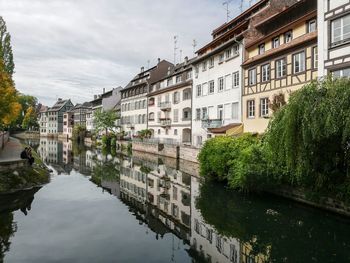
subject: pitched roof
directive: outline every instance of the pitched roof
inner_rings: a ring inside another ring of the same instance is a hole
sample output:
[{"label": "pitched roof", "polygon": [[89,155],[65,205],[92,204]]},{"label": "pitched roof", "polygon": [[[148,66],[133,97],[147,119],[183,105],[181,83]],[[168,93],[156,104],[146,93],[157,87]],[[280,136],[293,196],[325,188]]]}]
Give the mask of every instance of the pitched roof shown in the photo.
[{"label": "pitched roof", "polygon": [[49,111],[58,111],[62,109],[66,104],[66,103],[70,102],[69,98],[68,100],[64,100],[60,99],[54,104],[55,105],[48,110]]}]

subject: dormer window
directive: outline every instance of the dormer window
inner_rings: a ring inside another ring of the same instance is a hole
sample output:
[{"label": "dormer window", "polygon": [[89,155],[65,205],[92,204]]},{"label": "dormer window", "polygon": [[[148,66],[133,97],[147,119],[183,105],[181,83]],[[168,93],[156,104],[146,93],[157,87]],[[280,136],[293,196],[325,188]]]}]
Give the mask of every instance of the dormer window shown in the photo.
[{"label": "dormer window", "polygon": [[227,49],[225,52],[226,59],[229,59],[232,55],[232,49]]},{"label": "dormer window", "polygon": [[310,20],[308,23],[308,33],[311,33],[316,31],[317,27],[316,19],[312,19],[314,20]]},{"label": "dormer window", "polygon": [[288,43],[292,41],[293,37],[293,35],[292,31],[289,31],[285,33],[284,36],[284,43]]},{"label": "dormer window", "polygon": [[266,53],[265,52],[265,43],[261,44],[260,44],[258,48],[259,50],[259,55],[262,54]]},{"label": "dormer window", "polygon": [[280,45],[280,39],[281,38],[277,37],[272,40],[272,44],[273,48],[278,48]]}]

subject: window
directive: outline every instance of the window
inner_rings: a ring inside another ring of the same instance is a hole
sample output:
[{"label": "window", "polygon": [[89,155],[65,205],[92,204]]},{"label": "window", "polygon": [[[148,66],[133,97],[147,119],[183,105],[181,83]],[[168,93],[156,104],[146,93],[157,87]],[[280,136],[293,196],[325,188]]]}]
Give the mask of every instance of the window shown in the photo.
[{"label": "window", "polygon": [[204,107],[202,109],[202,120],[204,120],[208,119],[207,109],[208,108]]},{"label": "window", "polygon": [[258,48],[259,48],[259,54],[264,54],[265,52],[265,43],[261,44],[260,44]]},{"label": "window", "polygon": [[177,129],[174,129],[174,135],[175,135],[179,134],[177,133]]},{"label": "window", "polygon": [[247,117],[250,118],[254,118],[255,116],[255,100],[248,100],[247,103]]},{"label": "window", "polygon": [[284,36],[284,43],[288,43],[292,41],[293,37],[293,35],[292,31],[289,31],[285,33]]},{"label": "window", "polygon": [[178,92],[174,92],[173,99],[173,103],[176,104],[180,102],[180,93]]},{"label": "window", "polygon": [[261,67],[261,81],[264,82],[269,81],[270,79],[270,64],[266,64],[262,66]]},{"label": "window", "polygon": [[193,78],[192,77],[192,71],[188,71],[187,73],[186,71],[186,80]]},{"label": "window", "polygon": [[201,109],[199,108],[197,109],[196,110],[196,120],[200,120],[201,113]]},{"label": "window", "polygon": [[204,96],[208,95],[208,83],[203,83],[202,86],[202,95]]},{"label": "window", "polygon": [[219,63],[222,63],[224,60],[224,53],[221,53],[219,56]]},{"label": "window", "polygon": [[160,135],[161,134],[161,130],[159,128],[158,130],[158,134]]},{"label": "window", "polygon": [[176,78],[176,83],[180,83],[182,80],[182,76],[181,75],[177,75]]},{"label": "window", "polygon": [[222,120],[223,118],[223,105],[218,105],[217,108],[218,109],[217,116],[219,120]]},{"label": "window", "polygon": [[255,85],[256,83],[256,68],[252,69],[251,68],[248,72],[248,84],[251,85]]},{"label": "window", "polygon": [[347,15],[342,17],[334,20],[331,22],[332,38],[331,37],[332,42],[332,46],[334,46],[350,40],[350,14]]},{"label": "window", "polygon": [[232,75],[230,74],[228,75],[226,75],[225,78],[225,90],[228,90],[232,88]]},{"label": "window", "polygon": [[197,93],[196,91],[197,97],[200,97],[202,94],[202,90],[201,85],[197,85],[196,89]]},{"label": "window", "polygon": [[239,45],[235,45],[233,48],[233,51],[234,55],[238,55],[239,53]]},{"label": "window", "polygon": [[318,68],[318,47],[316,46],[317,47],[313,47],[313,68],[316,69]]},{"label": "window", "polygon": [[160,123],[161,113],[162,112],[157,112],[157,123]]},{"label": "window", "polygon": [[239,86],[239,72],[235,72],[234,74],[233,72],[233,88],[238,88]]},{"label": "window", "polygon": [[214,92],[215,87],[215,83],[213,80],[209,82],[209,94],[213,94]]},{"label": "window", "polygon": [[174,79],[170,78],[168,79],[167,80],[167,86],[169,86],[173,84],[173,80]]},{"label": "window", "polygon": [[199,66],[197,64],[195,67],[195,73],[198,74],[199,72]]},{"label": "window", "polygon": [[173,119],[174,123],[178,122],[178,109],[174,109],[173,114]]},{"label": "window", "polygon": [[268,100],[269,102],[268,98],[261,98],[260,101],[260,115],[261,117],[265,117],[268,116],[269,111],[268,104]]},{"label": "window", "polygon": [[273,39],[272,42],[272,47],[275,48],[279,47],[280,45],[280,39],[281,38],[277,37]]},{"label": "window", "polygon": [[237,102],[233,103],[232,104],[232,119],[239,119],[239,103]]},{"label": "window", "polygon": [[282,59],[280,59],[276,61],[276,78],[281,78],[285,76],[286,76],[286,59],[284,58]]},{"label": "window", "polygon": [[342,69],[334,71],[332,73],[334,77],[350,77],[350,68],[344,68],[346,69]]},{"label": "window", "polygon": [[206,71],[207,69],[207,61],[204,61],[202,64],[202,71]]},{"label": "window", "polygon": [[230,120],[232,116],[232,112],[231,103],[227,103],[229,104],[225,104],[224,107],[224,119],[226,120]]},{"label": "window", "polygon": [[305,71],[305,53],[304,51],[293,55],[293,72],[295,73],[299,73]]},{"label": "window", "polygon": [[214,66],[214,57],[211,57],[209,60],[209,68],[215,67]]},{"label": "window", "polygon": [[187,89],[183,91],[183,100],[186,100],[191,99],[191,91],[188,89]]},{"label": "window", "polygon": [[232,55],[232,49],[227,49],[225,52],[226,59],[229,59]]},{"label": "window", "polygon": [[150,113],[149,114],[149,121],[154,121],[155,114],[152,112]]},{"label": "window", "polygon": [[308,33],[315,32],[317,28],[317,24],[315,19],[311,20],[308,22]]},{"label": "window", "polygon": [[223,91],[224,87],[224,78],[222,77],[221,76],[218,80],[218,90],[219,92]]}]

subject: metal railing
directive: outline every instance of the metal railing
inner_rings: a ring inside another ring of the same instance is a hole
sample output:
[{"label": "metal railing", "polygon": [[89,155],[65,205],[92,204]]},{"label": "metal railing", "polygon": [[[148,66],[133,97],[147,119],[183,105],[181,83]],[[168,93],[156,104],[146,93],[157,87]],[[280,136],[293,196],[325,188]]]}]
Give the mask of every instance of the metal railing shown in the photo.
[{"label": "metal railing", "polygon": [[160,125],[163,126],[171,126],[171,120],[161,120]]},{"label": "metal railing", "polygon": [[205,120],[202,120],[202,128],[206,129],[211,128],[218,128],[222,126],[223,125],[223,121],[220,119],[209,119]]},{"label": "metal railing", "polygon": [[163,102],[159,104],[161,105],[160,106],[161,110],[164,110],[172,108],[171,107],[171,103],[169,102]]}]

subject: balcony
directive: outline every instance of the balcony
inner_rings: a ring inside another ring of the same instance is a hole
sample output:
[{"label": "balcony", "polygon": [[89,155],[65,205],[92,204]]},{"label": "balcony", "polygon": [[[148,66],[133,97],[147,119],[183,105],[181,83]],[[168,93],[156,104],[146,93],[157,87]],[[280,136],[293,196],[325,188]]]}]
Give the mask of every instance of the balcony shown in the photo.
[{"label": "balcony", "polygon": [[169,120],[162,120],[160,121],[160,125],[163,127],[167,127],[171,126],[171,120],[167,119]]},{"label": "balcony", "polygon": [[206,129],[213,128],[218,128],[222,126],[223,122],[221,119],[205,119],[207,120],[202,120],[202,128]]},{"label": "balcony", "polygon": [[132,129],[134,129],[134,124],[130,123],[127,123],[127,128]]},{"label": "balcony", "polygon": [[169,102],[164,102],[160,103],[160,109],[164,111],[172,109],[171,108],[171,103]]}]

